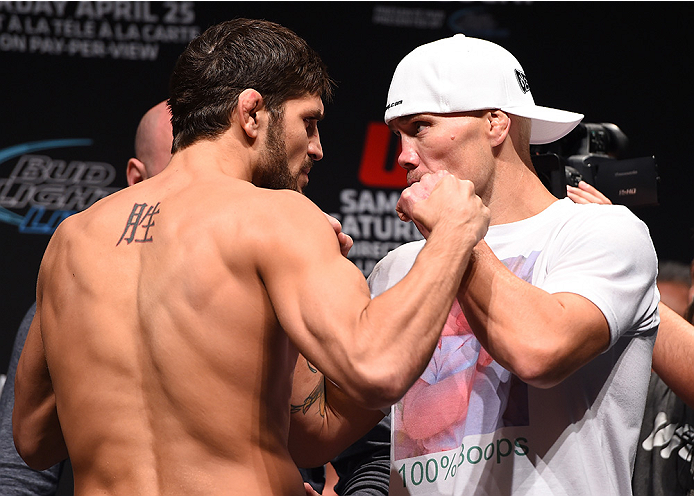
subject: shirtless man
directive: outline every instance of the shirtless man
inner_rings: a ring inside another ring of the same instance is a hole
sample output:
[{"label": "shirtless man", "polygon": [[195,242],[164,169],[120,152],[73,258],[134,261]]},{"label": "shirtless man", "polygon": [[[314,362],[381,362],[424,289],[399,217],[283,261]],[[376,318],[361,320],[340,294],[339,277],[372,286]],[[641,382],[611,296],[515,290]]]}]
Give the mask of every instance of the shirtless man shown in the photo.
[{"label": "shirtless man", "polygon": [[[69,456],[73,466],[76,495],[244,494],[301,495],[306,493],[288,447],[293,370],[300,352],[329,378],[330,399],[348,395],[357,406],[376,410],[394,403],[420,375],[432,354],[473,248],[485,234],[490,216],[470,183],[445,174],[429,175],[404,196],[399,208],[431,233],[411,272],[395,288],[372,300],[361,272],[341,255],[339,243],[325,215],[299,192],[306,186],[313,161],[323,158],[317,125],[324,112],[322,97],[330,97],[331,83],[317,54],[291,31],[272,23],[239,19],[214,26],[190,43],[178,61],[170,82],[174,137],[172,162],[153,178],[116,193],[62,223],[49,243],[38,275],[36,311],[17,370],[15,386],[14,435],[18,452],[32,468],[43,469]],[[342,434],[341,416],[324,429],[323,440],[338,452],[352,441]],[[310,418],[320,423],[321,416],[303,416],[298,429],[292,426],[293,447]],[[418,190],[438,181],[429,199],[419,201]],[[339,411],[341,403],[330,401],[329,407]]]}]

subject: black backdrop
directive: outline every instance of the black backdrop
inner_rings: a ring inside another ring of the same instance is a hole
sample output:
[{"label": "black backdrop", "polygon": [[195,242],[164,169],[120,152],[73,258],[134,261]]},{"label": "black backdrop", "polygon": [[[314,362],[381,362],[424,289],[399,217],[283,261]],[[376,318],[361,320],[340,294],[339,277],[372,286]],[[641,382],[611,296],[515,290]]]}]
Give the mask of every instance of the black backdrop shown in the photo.
[{"label": "black backdrop", "polygon": [[125,163],[132,154],[134,130],[143,112],[166,97],[169,72],[189,38],[214,23],[235,17],[265,18],[291,27],[321,54],[339,88],[320,127],[325,157],[313,170],[306,194],[326,211],[338,214],[356,242],[352,257],[365,274],[388,249],[416,235],[393,218],[392,209],[405,176],[392,166],[396,147],[381,123],[389,80],[398,60],[417,45],[459,32],[496,41],[514,53],[524,67],[537,103],[584,113],[588,122],[613,122],[630,137],[629,157],[656,155],[661,178],[659,206],[633,208],[648,225],[660,258],[689,262],[694,255],[692,210],[693,169],[690,156],[692,91],[692,43],[689,31],[690,8],[685,3],[657,2],[478,3],[439,2],[0,2],[0,315],[0,372],[5,372],[17,325],[34,299],[35,280],[42,253],[57,222],[72,211],[87,207],[94,200],[125,185]]}]

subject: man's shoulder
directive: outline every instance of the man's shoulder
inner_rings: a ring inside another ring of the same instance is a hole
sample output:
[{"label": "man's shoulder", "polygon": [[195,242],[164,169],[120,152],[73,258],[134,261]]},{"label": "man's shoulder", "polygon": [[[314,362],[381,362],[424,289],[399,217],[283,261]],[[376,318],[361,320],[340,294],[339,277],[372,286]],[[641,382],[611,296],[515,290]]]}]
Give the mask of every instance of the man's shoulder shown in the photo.
[{"label": "man's shoulder", "polygon": [[624,219],[629,219],[638,222],[638,217],[625,206],[613,204],[609,205],[591,203],[585,204],[579,204],[574,202],[567,198],[558,201],[554,204],[557,208],[557,212],[567,212],[572,216],[589,218]]},{"label": "man's shoulder", "polygon": [[621,205],[583,204],[576,204],[567,198],[554,203],[550,211],[555,217],[554,222],[569,228],[579,229],[583,232],[608,235],[628,231],[649,232],[644,222],[626,207]]},{"label": "man's shoulder", "polygon": [[256,188],[249,195],[231,208],[235,210],[241,208],[246,216],[254,222],[259,222],[258,227],[265,228],[266,233],[274,228],[282,231],[289,230],[298,232],[315,229],[315,222],[327,222],[324,214],[316,204],[304,195],[292,190],[273,190],[262,188]]}]

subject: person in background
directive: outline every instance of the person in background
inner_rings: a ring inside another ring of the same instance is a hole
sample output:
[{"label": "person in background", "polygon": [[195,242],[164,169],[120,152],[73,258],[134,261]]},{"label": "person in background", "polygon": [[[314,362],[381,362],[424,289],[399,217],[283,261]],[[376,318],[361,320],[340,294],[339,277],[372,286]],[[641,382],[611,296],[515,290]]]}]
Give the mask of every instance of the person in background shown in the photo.
[{"label": "person in background", "polygon": [[691,287],[690,265],[680,262],[671,260],[659,261],[657,285],[660,293],[661,299],[664,303],[679,315],[684,317],[691,301],[689,296]]},{"label": "person in background", "polygon": [[135,138],[135,157],[130,158],[127,163],[126,170],[127,184],[131,186],[156,175],[165,169],[171,158],[171,147],[173,139],[170,110],[166,101],[162,101],[144,114],[137,128]]},{"label": "person in background", "polygon": [[[646,406],[637,449],[632,485],[635,496],[690,496],[694,490],[694,381],[692,375],[692,360],[694,352],[694,305],[691,300],[691,272],[694,262],[689,267],[681,262],[667,261],[660,264],[657,282],[661,297],[659,306],[661,321],[653,352],[653,369],[650,379]],[[611,200],[590,184],[582,181],[576,187],[567,185],[567,196],[577,203],[611,205]]]}]

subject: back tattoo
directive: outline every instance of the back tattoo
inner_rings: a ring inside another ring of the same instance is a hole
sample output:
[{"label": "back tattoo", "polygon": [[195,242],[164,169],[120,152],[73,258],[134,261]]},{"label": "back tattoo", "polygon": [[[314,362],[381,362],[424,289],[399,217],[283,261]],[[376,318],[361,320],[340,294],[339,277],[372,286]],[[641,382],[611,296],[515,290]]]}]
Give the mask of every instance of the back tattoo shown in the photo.
[{"label": "back tattoo", "polygon": [[[140,243],[153,241],[152,237],[149,233],[150,228],[155,225],[154,216],[160,212],[159,209],[160,202],[157,202],[156,205],[148,207],[147,203],[135,203],[131,212],[127,220],[125,228],[116,246],[117,246],[124,240],[129,244],[134,241]],[[138,227],[140,228],[139,232],[143,237],[135,239]]]}]

